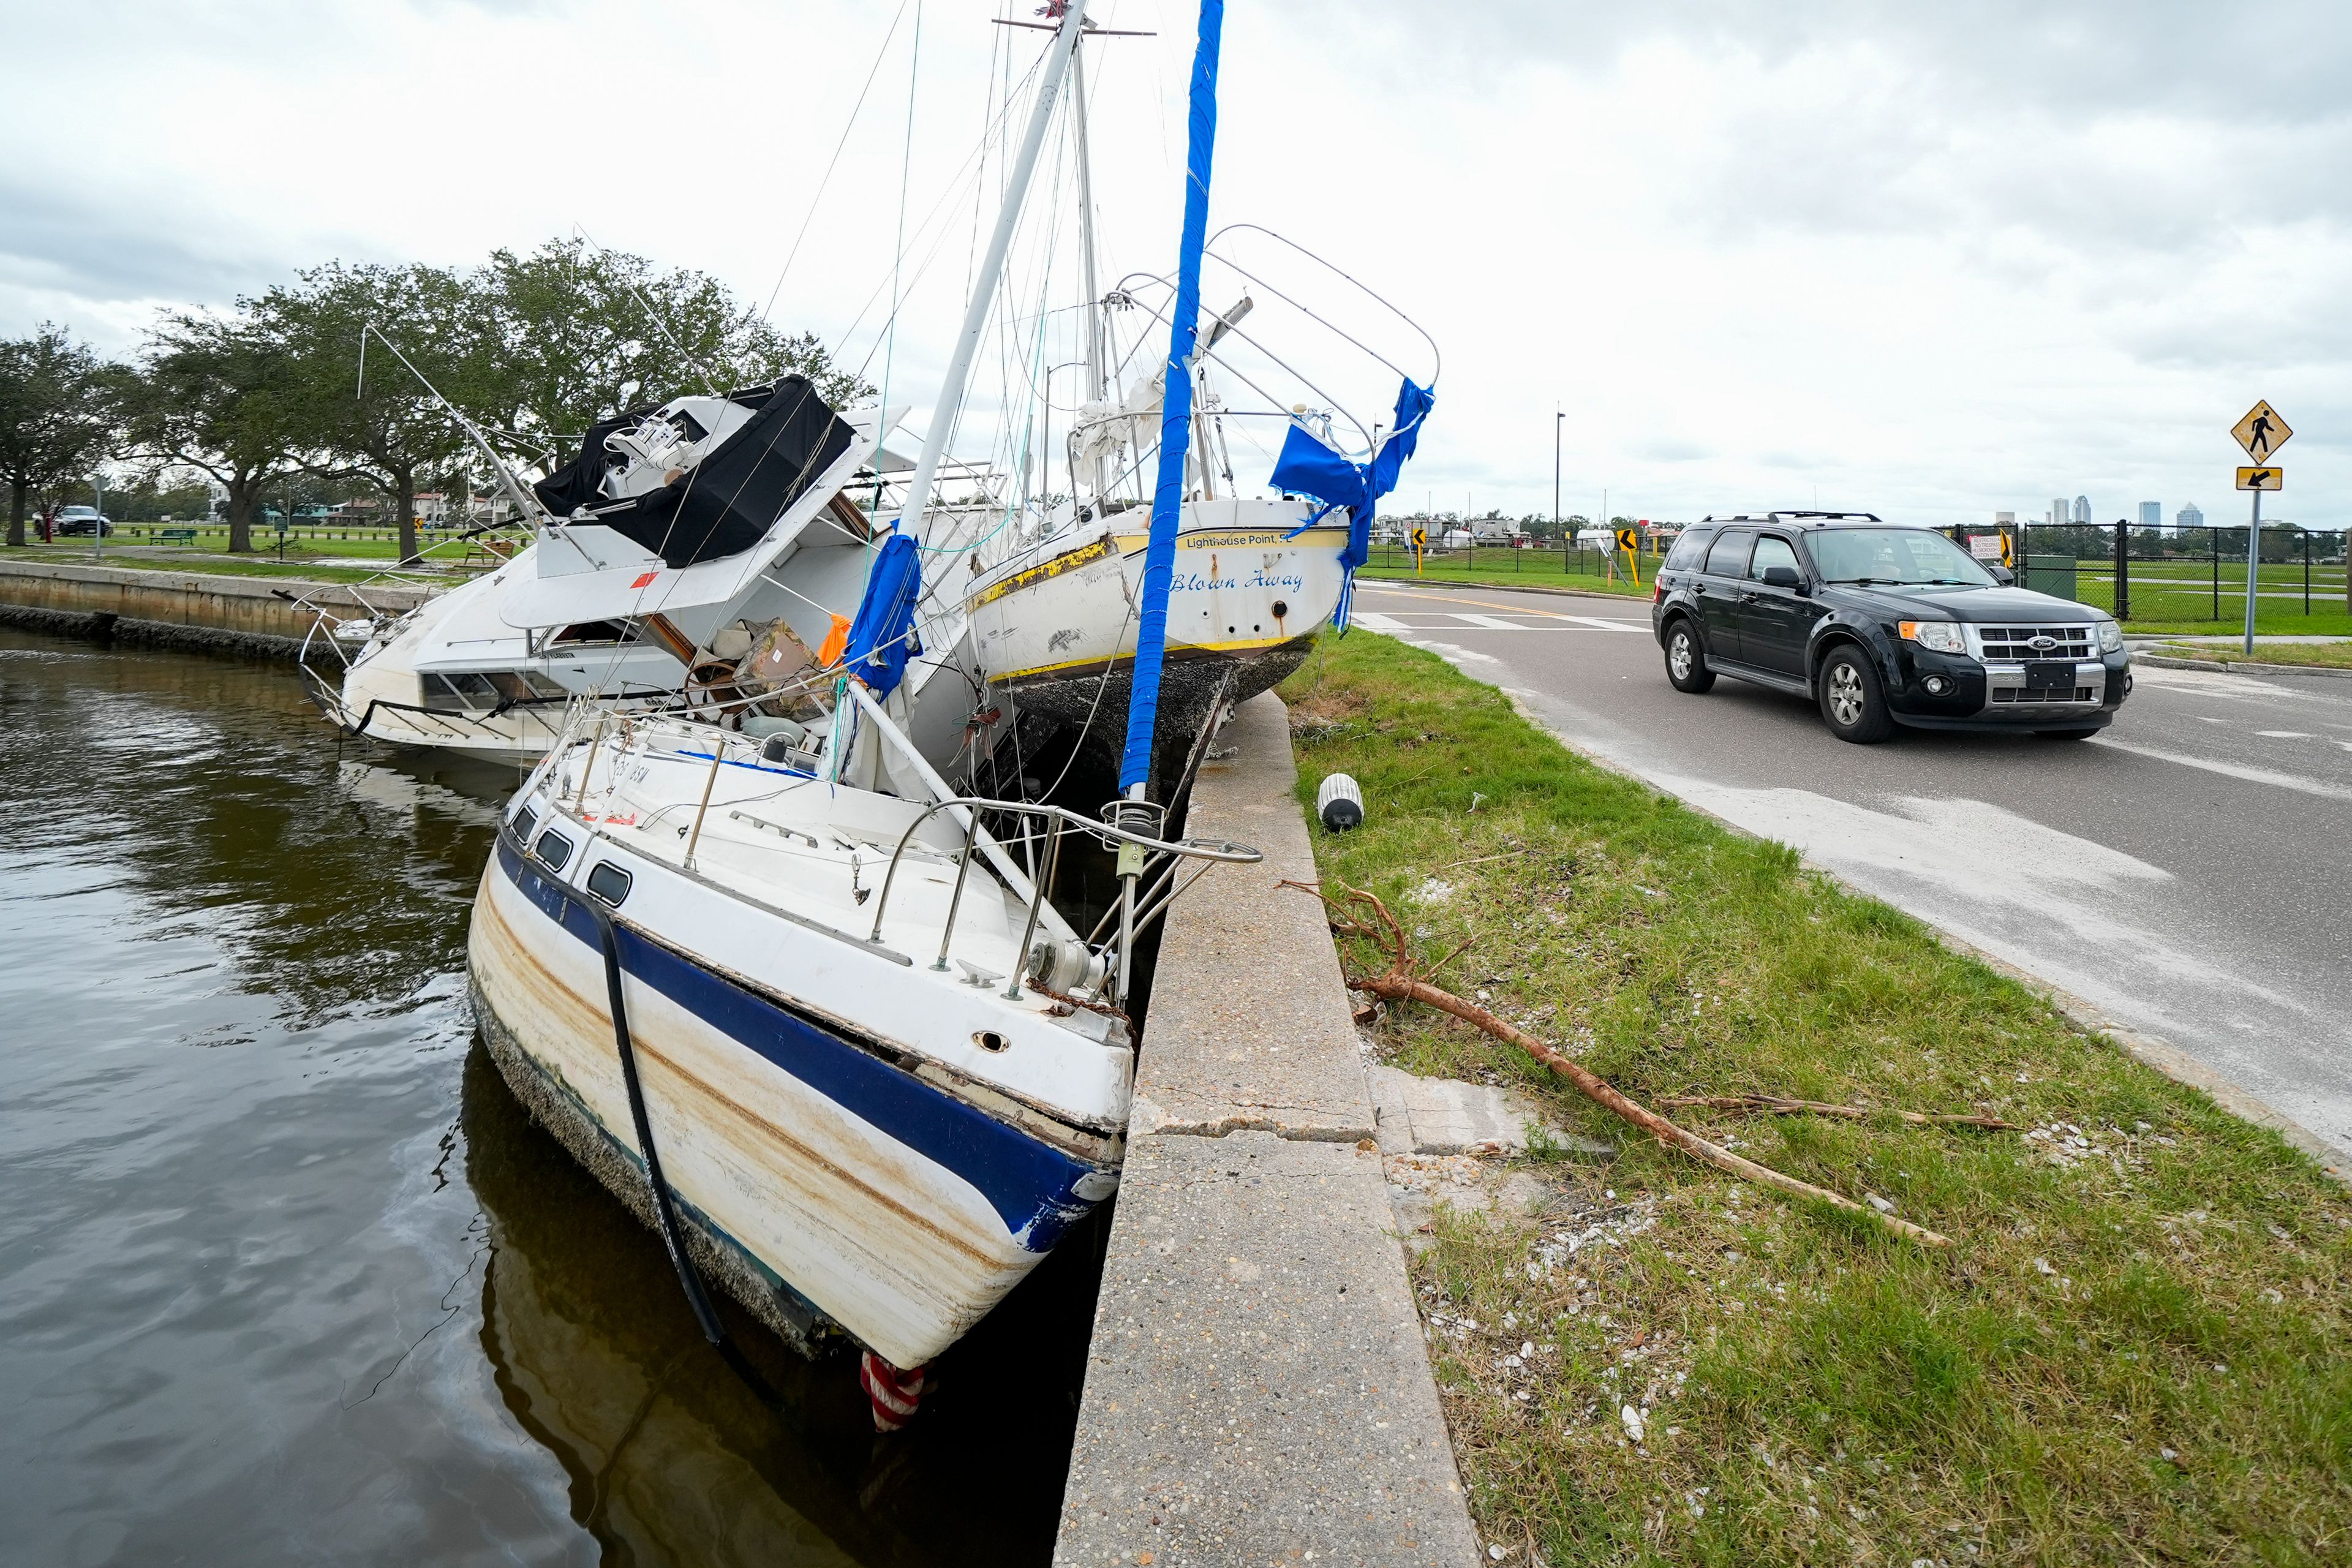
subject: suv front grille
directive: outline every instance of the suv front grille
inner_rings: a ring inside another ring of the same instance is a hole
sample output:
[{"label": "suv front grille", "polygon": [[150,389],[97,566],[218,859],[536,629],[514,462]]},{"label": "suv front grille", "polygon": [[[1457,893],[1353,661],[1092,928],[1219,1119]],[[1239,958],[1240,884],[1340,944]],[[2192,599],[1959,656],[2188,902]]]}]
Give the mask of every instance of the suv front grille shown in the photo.
[{"label": "suv front grille", "polygon": [[2098,658],[2091,626],[1986,626],[1976,628],[1983,660],[1990,662],[2020,662],[2038,660],[2089,660]]},{"label": "suv front grille", "polygon": [[2096,700],[2099,695],[2097,689],[2079,686],[2068,690],[2029,690],[2020,688],[1996,687],[1989,692],[1990,700],[1996,704],[2074,703],[2087,703]]}]

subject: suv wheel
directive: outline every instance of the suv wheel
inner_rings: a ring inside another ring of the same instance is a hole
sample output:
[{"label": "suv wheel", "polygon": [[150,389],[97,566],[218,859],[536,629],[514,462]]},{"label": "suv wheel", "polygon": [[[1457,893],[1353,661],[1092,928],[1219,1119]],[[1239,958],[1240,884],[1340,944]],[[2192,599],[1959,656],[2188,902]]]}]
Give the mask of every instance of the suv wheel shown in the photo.
[{"label": "suv wheel", "polygon": [[1688,618],[1676,618],[1668,628],[1664,650],[1666,668],[1671,684],[1679,691],[1693,694],[1703,694],[1711,689],[1717,678],[1708,667],[1695,626]]},{"label": "suv wheel", "polygon": [[1877,675],[1864,652],[1849,644],[1832,649],[1822,668],[1818,684],[1820,710],[1833,733],[1844,741],[1864,744],[1880,742],[1891,735],[1895,727]]}]

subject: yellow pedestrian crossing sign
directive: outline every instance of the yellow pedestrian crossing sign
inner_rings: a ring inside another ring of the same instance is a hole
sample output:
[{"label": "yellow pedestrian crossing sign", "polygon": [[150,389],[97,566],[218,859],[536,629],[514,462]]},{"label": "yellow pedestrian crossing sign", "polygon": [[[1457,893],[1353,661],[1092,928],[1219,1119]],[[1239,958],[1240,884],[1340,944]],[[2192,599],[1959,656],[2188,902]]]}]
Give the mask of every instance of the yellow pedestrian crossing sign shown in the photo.
[{"label": "yellow pedestrian crossing sign", "polygon": [[2243,491],[2265,491],[2275,492],[2283,489],[2283,470],[2275,467],[2241,467],[2236,469],[2237,479],[2235,489]]},{"label": "yellow pedestrian crossing sign", "polygon": [[[2232,428],[2231,434],[2251,458],[2258,464],[2269,464],[2278,448],[2291,437],[2293,431],[2265,400],[2260,400]],[[2245,470],[2241,470],[2239,489],[2266,488],[2245,483]]]}]

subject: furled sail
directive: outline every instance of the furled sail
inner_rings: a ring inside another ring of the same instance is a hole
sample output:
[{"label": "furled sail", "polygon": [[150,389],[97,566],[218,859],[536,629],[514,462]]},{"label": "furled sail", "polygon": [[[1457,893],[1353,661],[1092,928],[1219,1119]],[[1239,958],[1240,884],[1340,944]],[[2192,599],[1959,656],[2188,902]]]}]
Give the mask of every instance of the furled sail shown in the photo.
[{"label": "furled sail", "polygon": [[1185,200],[1170,350],[1165,368],[1161,436],[1148,548],[1141,583],[1142,602],[1119,783],[1122,793],[1132,795],[1150,778],[1160,680],[1167,642],[1167,612],[1191,433],[1192,384],[1190,370],[1197,339],[1201,273],[1215,129],[1217,78],[1223,0],[1202,0],[1191,85]]}]

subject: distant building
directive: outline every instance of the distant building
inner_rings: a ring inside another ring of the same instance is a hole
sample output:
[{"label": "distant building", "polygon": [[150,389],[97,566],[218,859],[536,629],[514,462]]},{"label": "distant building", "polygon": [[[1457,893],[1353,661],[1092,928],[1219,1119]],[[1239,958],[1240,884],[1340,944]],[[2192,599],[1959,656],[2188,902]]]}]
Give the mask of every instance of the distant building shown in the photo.
[{"label": "distant building", "polygon": [[2138,503],[2138,525],[2144,529],[2160,529],[2163,521],[2161,502],[2150,500]]},{"label": "distant building", "polygon": [[2062,498],[2053,498],[2049,511],[2047,520],[2052,525],[2063,524],[2067,521],[2069,514],[2068,503]]},{"label": "distant building", "polygon": [[2192,503],[2181,508],[2176,515],[2176,526],[2181,529],[2202,528],[2205,524],[2203,515],[2199,508]]},{"label": "distant building", "polygon": [[2079,524],[2086,524],[2092,521],[2092,510],[2087,496],[2079,495],[2074,500],[2070,521]]}]

